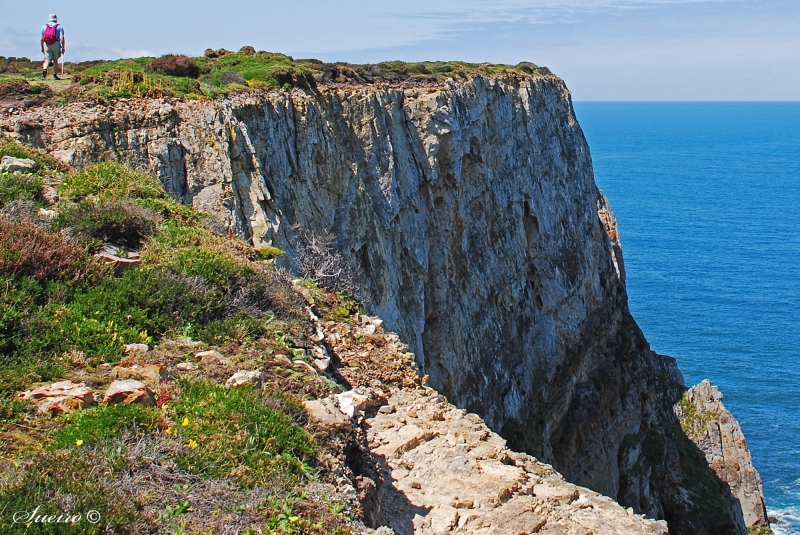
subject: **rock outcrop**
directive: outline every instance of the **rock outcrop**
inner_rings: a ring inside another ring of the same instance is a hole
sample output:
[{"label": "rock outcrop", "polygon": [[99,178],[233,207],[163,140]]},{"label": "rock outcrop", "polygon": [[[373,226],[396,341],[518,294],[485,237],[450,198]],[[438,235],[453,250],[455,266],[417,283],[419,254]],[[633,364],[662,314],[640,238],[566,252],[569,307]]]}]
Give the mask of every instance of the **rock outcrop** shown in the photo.
[{"label": "rock outcrop", "polygon": [[[703,503],[684,504],[677,500],[687,462],[680,448],[682,432],[671,406],[680,399],[684,383],[673,359],[652,352],[628,310],[623,259],[613,213],[594,182],[589,149],[574,114],[568,90],[560,79],[548,74],[490,79],[478,77],[440,87],[415,88],[363,87],[239,95],[222,101],[119,100],[105,105],[82,103],[55,109],[33,110],[0,121],[0,126],[19,140],[78,166],[109,158],[154,171],[171,195],[209,214],[234,233],[259,247],[274,246],[287,250],[291,261],[301,244],[296,231],[334,234],[338,251],[356,265],[370,308],[408,343],[429,383],[457,406],[478,414],[514,448],[550,463],[570,481],[615,498],[638,513],[674,521],[675,533],[717,533],[734,523],[729,514],[704,521]],[[684,507],[697,508],[690,516]]]},{"label": "rock outcrop", "polygon": [[616,535],[637,534],[667,535],[667,523],[648,520],[614,503],[611,499],[567,482],[550,467],[525,454],[514,453],[506,448],[506,441],[488,429],[478,416],[455,408],[430,390],[426,391],[397,391],[387,400],[394,411],[380,411],[372,418],[366,419],[368,441],[373,445],[374,453],[383,457],[384,480],[391,481],[391,490],[382,492],[382,517],[397,535],[454,533],[473,534],[508,534],[531,533]]},{"label": "rock outcrop", "polygon": [[683,429],[691,440],[703,453],[710,466],[722,481],[729,485],[732,495],[730,500],[732,509],[740,506],[744,523],[737,525],[737,533],[748,534],[748,528],[756,528],[769,525],[761,478],[753,465],[751,456],[743,433],[736,419],[725,407],[721,401],[723,397],[718,388],[705,379],[699,384],[689,389],[675,408]]}]

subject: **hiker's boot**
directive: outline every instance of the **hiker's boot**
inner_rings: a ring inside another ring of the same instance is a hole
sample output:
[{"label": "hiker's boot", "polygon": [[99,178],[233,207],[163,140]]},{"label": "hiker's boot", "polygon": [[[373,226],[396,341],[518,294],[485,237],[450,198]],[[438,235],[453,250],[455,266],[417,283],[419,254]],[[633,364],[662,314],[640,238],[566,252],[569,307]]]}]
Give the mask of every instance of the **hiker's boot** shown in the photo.
[{"label": "hiker's boot", "polygon": [[55,72],[53,76],[54,80],[61,80]]},{"label": "hiker's boot", "polygon": [[45,80],[46,79],[47,71],[48,70],[43,70],[42,73],[41,80]]}]

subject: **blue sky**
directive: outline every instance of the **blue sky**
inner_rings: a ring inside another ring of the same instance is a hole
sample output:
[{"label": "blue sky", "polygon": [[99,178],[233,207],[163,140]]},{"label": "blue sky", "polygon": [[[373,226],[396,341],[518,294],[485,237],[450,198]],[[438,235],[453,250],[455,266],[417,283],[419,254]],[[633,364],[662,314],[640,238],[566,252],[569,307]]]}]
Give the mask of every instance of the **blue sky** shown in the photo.
[{"label": "blue sky", "polygon": [[328,61],[377,62],[393,58],[410,61],[456,59],[475,62],[514,63],[525,60],[546,66],[565,79],[576,100],[800,100],[800,0],[495,0],[491,2],[467,0],[410,0],[388,3],[360,0],[288,2],[265,1],[83,0],[75,2],[0,0],[0,55],[39,58],[38,34],[50,11],[58,14],[67,32],[69,60],[126,57],[170,53],[201,54],[206,47],[236,49],[246,45],[299,57],[314,57]]}]

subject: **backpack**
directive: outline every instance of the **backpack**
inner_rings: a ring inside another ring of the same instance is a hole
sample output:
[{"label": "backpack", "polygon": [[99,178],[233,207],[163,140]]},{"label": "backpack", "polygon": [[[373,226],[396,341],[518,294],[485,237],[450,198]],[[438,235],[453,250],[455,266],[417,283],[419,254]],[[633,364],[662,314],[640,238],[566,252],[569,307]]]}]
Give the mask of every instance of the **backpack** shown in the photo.
[{"label": "backpack", "polygon": [[47,26],[43,34],[43,40],[46,44],[50,45],[55,44],[58,39],[58,23],[52,26],[48,25]]}]

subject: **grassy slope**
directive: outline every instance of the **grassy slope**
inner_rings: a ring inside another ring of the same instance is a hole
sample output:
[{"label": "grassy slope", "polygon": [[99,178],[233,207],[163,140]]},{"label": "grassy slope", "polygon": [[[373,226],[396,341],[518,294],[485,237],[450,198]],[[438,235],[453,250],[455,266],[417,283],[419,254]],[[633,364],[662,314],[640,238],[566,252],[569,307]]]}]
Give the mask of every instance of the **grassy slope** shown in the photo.
[{"label": "grassy slope", "polygon": [[[67,90],[65,83],[33,83],[34,88],[46,86],[62,94],[61,99],[80,98],[94,98],[101,100],[112,98],[138,96],[196,98],[216,98],[237,92],[256,89],[304,88],[320,84],[342,83],[346,84],[407,83],[436,84],[444,82],[447,78],[464,79],[478,75],[488,76],[505,74],[522,75],[549,71],[527,62],[512,66],[486,63],[476,64],[457,61],[408,63],[399,61],[384,62],[372,65],[331,64],[312,59],[300,60],[279,53],[257,52],[245,46],[241,51],[212,58],[206,57],[192,58],[199,71],[198,78],[170,76],[147,70],[154,58],[141,58],[66,64],[66,72],[75,83]],[[35,82],[41,74],[40,66],[33,62],[16,60],[10,63],[7,58],[0,58],[0,82],[23,78]],[[10,64],[12,72],[3,74]]]},{"label": "grassy slope", "polygon": [[[39,163],[36,174],[0,174],[0,433],[0,531],[23,533],[101,533],[104,529],[210,533],[232,526],[269,533],[327,533],[348,531],[343,505],[321,490],[316,464],[324,446],[314,440],[299,399],[323,396],[341,388],[323,377],[286,366],[276,357],[305,358],[302,352],[310,327],[302,298],[293,291],[290,280],[248,245],[208,231],[201,215],[169,198],[154,178],[105,162],[73,172],[47,157],[0,138],[0,155],[30,156]],[[171,377],[157,386],[158,407],[102,405],[54,418],[37,414],[33,405],[17,400],[16,392],[59,379],[84,381],[101,393],[111,380],[111,364],[158,364],[173,370],[178,362],[195,361],[193,353],[213,346],[232,359],[231,366],[200,366],[198,371]],[[13,526],[13,512],[31,510],[31,504],[41,504],[41,513],[100,511],[103,520],[97,524]],[[141,250],[142,265],[118,277],[92,257],[105,240]],[[266,390],[228,389],[221,385],[235,369],[259,369],[267,371]],[[310,284],[329,319],[344,318],[356,309],[354,303]],[[45,184],[55,184],[60,195],[55,220],[37,215]],[[135,341],[157,346],[144,356],[125,356],[124,345]]]}]

